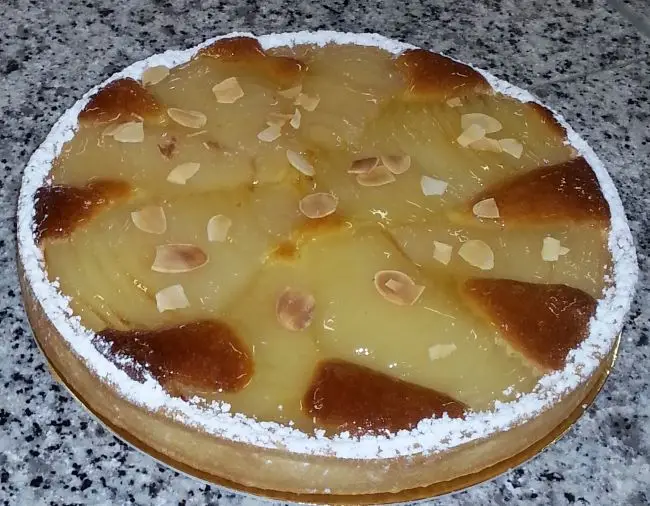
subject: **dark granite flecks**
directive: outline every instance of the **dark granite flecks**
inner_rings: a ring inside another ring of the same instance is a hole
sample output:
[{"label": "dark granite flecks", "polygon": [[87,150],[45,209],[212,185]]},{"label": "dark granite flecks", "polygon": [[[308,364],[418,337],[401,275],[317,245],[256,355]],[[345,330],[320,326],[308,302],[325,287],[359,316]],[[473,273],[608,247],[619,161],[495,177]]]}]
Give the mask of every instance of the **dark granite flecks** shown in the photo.
[{"label": "dark granite flecks", "polygon": [[[542,505],[650,504],[650,398],[648,373],[650,305],[650,231],[649,227],[650,179],[647,175],[650,156],[650,42],[606,0],[465,0],[381,2],[377,0],[314,2],[268,0],[247,2],[108,0],[83,3],[12,0],[4,3],[0,36],[0,263],[0,326],[4,353],[0,358],[0,500],[4,504],[220,504],[230,506],[258,504],[255,500],[227,493],[172,472],[116,440],[95,422],[51,377],[34,343],[20,301],[14,262],[15,205],[22,169],[57,117],[91,86],[127,64],[163,49],[189,47],[212,35],[237,30],[252,30],[260,33],[304,29],[329,29],[376,32],[457,56],[536,92],[583,133],[610,169],[620,189],[638,246],[642,273],[640,289],[628,321],[620,358],[611,380],[597,402],[563,440],[532,461],[491,482],[436,502],[442,505],[513,504]],[[643,0],[624,0],[633,10],[646,7]]]}]

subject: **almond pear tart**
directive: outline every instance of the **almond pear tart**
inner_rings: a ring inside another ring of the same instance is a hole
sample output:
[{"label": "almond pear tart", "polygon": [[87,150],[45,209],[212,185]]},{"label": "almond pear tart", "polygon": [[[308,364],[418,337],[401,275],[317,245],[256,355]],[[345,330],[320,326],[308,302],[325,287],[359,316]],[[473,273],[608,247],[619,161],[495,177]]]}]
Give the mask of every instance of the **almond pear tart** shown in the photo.
[{"label": "almond pear tart", "polygon": [[169,52],[138,62],[91,91],[64,115],[31,159],[23,181],[19,214],[20,259],[27,306],[38,341],[56,372],[93,413],[139,447],[194,474],[258,491],[339,495],[391,493],[469,476],[526,450],[567,418],[604,374],[632,294],[637,262],[617,191],[591,149],[559,118],[523,91],[448,57],[375,36],[323,32],[265,36],[237,35],[213,40],[187,51]]}]

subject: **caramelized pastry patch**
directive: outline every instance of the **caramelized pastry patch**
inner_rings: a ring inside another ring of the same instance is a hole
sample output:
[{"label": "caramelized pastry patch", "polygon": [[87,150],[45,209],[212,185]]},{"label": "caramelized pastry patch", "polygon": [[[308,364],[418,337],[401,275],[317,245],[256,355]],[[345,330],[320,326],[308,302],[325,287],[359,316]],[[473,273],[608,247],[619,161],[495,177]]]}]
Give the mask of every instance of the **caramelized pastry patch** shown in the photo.
[{"label": "caramelized pastry patch", "polygon": [[200,50],[197,56],[206,56],[227,62],[244,63],[257,66],[264,73],[271,76],[275,80],[282,84],[289,84],[297,80],[304,66],[299,60],[289,57],[268,55],[257,40],[249,37],[233,37],[218,40]]},{"label": "caramelized pastry patch", "polygon": [[103,208],[112,205],[115,201],[125,198],[130,192],[130,187],[126,182],[111,180],[99,180],[89,183],[82,187],[77,187],[65,185],[57,185],[45,186],[38,189],[35,196],[35,215],[34,219],[35,233],[37,240],[62,238],[67,236],[80,226],[87,222]]},{"label": "caramelized pastry patch", "polygon": [[135,330],[121,331],[110,329],[101,332],[96,345],[101,352],[117,359],[116,364],[126,359],[131,359],[135,365],[127,367],[126,372],[142,381],[145,370],[173,393],[176,386],[204,391],[220,391],[235,392],[245,387],[252,377],[254,366],[251,354],[247,347],[239,338],[231,327],[222,322],[214,320],[205,320],[176,326],[152,330]]},{"label": "caramelized pastry patch", "polygon": [[596,300],[581,290],[564,285],[552,285],[528,283],[502,279],[477,279],[469,279],[464,286],[464,293],[478,310],[500,328],[503,336],[509,345],[542,370],[558,370],[563,368],[569,351],[576,348],[587,336],[589,321],[596,309]]},{"label": "caramelized pastry patch", "polygon": [[492,93],[491,87],[481,74],[470,67],[442,55],[421,49],[414,49],[403,52],[396,60],[396,66],[403,75],[407,83],[407,90],[406,97],[413,100],[445,100],[469,95],[475,93]]},{"label": "caramelized pastry patch", "polygon": [[136,119],[142,119],[156,123],[162,123],[166,120],[164,109],[154,96],[135,80],[130,78],[124,78],[113,81],[92,97],[79,115],[79,121],[97,124],[107,123],[115,120],[126,121]]},{"label": "caramelized pastry patch", "polygon": [[365,367],[339,360],[329,360],[319,364],[302,404],[305,413],[320,423],[333,428],[338,432],[349,431],[354,434],[361,434],[386,430],[393,432],[414,427],[422,419],[441,416],[446,413],[453,418],[462,418],[466,408],[464,404],[440,392],[394,378]]},{"label": "caramelized pastry patch", "polygon": [[475,198],[471,205],[492,197],[498,206],[500,218],[506,225],[519,222],[524,223],[556,221],[581,222],[593,221],[608,222],[610,217],[609,207],[602,193],[594,172],[583,157],[559,164],[535,170],[486,191]]}]

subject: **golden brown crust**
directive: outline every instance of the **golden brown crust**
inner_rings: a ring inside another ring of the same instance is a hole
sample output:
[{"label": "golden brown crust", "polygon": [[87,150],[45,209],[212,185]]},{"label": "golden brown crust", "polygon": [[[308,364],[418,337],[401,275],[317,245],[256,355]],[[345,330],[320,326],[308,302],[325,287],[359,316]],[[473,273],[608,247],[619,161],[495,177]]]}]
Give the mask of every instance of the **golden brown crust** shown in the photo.
[{"label": "golden brown crust", "polygon": [[412,100],[446,100],[453,97],[461,97],[473,94],[486,94],[492,92],[492,88],[482,75],[470,67],[442,55],[422,49],[412,49],[404,52],[397,57],[396,66],[403,76],[407,84],[406,98]]},{"label": "golden brown crust", "polygon": [[232,37],[218,40],[202,49],[197,53],[197,57],[204,56],[227,62],[242,63],[259,68],[262,74],[283,85],[290,84],[298,79],[305,66],[300,60],[285,56],[273,56],[266,53],[262,48],[258,40],[248,37]]},{"label": "golden brown crust", "polygon": [[330,360],[319,363],[309,388],[303,397],[302,406],[307,415],[338,432],[348,431],[353,434],[363,434],[387,430],[393,432],[415,427],[422,419],[441,416],[446,412],[450,418],[462,418],[466,409],[465,405],[445,394],[380,373],[369,368],[341,360]]},{"label": "golden brown crust", "polygon": [[563,163],[534,170],[483,192],[470,203],[470,208],[479,201],[493,197],[497,204],[501,220],[506,224],[552,222],[598,222],[605,226],[609,223],[610,213],[608,204],[601,191],[599,183],[593,171],[584,158],[580,157]]},{"label": "golden brown crust", "polygon": [[593,297],[578,289],[563,285],[549,285],[528,283],[503,279],[481,279],[477,278],[466,281],[463,291],[475,307],[501,330],[503,336],[510,346],[543,371],[563,369],[569,350],[575,349],[587,336],[589,320],[595,312],[597,302]]},{"label": "golden brown crust", "polygon": [[160,123],[166,122],[166,115],[162,106],[154,96],[139,83],[131,78],[123,78],[111,82],[96,93],[79,114],[79,120],[84,123],[99,124],[107,123],[118,119],[122,122],[142,118],[145,122]]},{"label": "golden brown crust", "polygon": [[35,198],[34,232],[37,240],[63,238],[69,235],[78,227],[83,225],[103,209],[128,196],[131,189],[127,182],[113,180],[97,180],[80,187],[65,185],[52,185],[41,187],[36,191]]},{"label": "golden brown crust", "polygon": [[257,59],[265,57],[265,53],[261,45],[258,40],[253,38],[240,36],[236,37],[220,39],[200,49],[196,56],[206,56],[229,62],[238,62]]},{"label": "golden brown crust", "polygon": [[[149,373],[165,387],[175,393],[176,388],[191,389],[214,392],[219,391],[236,392],[245,387],[252,377],[254,368],[252,356],[247,347],[230,326],[217,320],[204,320],[175,326],[150,330],[142,329],[124,331],[107,329],[99,333],[96,347],[112,360],[116,357],[129,359],[129,365],[125,370],[136,380],[142,380],[145,371]],[[115,364],[120,364],[123,360],[117,360]]]},{"label": "golden brown crust", "polygon": [[[330,502],[339,499],[329,494],[385,494],[436,484],[433,493],[453,491],[457,485],[445,489],[444,482],[478,472],[487,467],[510,458],[546,436],[575,410],[598,382],[608,365],[606,361],[590,378],[550,409],[533,419],[507,431],[435,454],[364,460],[311,456],[233,442],[218,436],[210,435],[177,422],[161,413],[154,413],[128,402],[109,385],[91,373],[84,362],[71,349],[46,316],[27,283],[23,270],[19,264],[19,275],[26,308],[36,338],[51,363],[74,393],[101,420],[124,439],[161,460],[188,473],[206,480],[242,490],[288,500]],[[400,494],[395,501],[427,496],[427,490],[421,495]],[[348,495],[349,503],[376,503],[371,496],[358,501]],[[384,495],[377,498],[384,502],[392,500]],[[506,462],[500,469],[505,470],[510,464]],[[464,485],[475,483],[471,477]]]},{"label": "golden brown crust", "polygon": [[551,111],[542,105],[538,103],[534,102],[528,102],[524,105],[526,105],[534,111],[539,117],[541,122],[548,126],[557,136],[563,139],[566,139],[566,130],[559,122]]}]

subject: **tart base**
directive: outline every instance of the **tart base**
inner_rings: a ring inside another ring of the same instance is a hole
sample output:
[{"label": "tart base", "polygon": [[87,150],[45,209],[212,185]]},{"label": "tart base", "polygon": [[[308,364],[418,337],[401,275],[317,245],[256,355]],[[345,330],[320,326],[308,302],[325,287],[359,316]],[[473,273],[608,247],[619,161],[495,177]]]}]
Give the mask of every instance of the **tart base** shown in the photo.
[{"label": "tart base", "polygon": [[562,436],[582,414],[595,398],[607,379],[616,358],[620,336],[592,377],[539,416],[510,430],[433,455],[382,459],[358,460],[296,454],[234,442],[207,434],[174,421],[160,413],[152,413],[127,401],[89,371],[50,322],[32,291],[19,259],[18,270],[25,306],[36,342],[43,352],[54,375],[86,409],[119,438],[171,468],[204,481],[235,491],[284,501],[337,504],[374,504],[402,502],[434,497],[458,491],[493,478],[535,456]]}]

